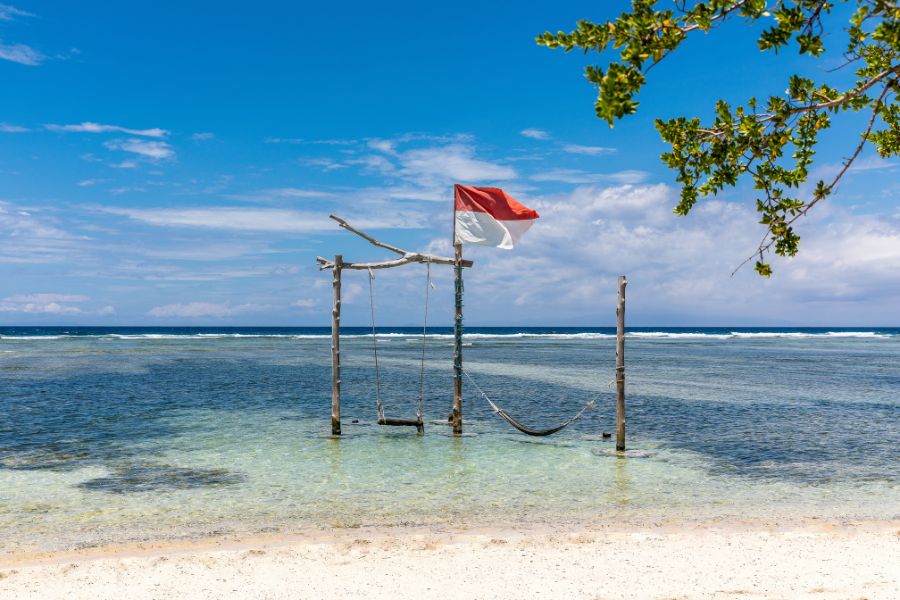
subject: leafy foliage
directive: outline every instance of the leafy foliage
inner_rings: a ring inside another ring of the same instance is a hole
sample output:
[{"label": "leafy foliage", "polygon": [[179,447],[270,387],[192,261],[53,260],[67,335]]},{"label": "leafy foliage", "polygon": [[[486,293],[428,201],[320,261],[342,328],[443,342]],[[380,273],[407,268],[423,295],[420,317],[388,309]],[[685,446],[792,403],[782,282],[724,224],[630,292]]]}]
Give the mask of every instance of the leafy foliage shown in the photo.
[{"label": "leafy foliage", "polygon": [[[819,58],[826,50],[823,20],[839,2],[854,4],[847,32],[849,40],[844,51],[846,65],[855,66],[855,83],[844,91],[797,75],[790,75],[786,92],[761,101],[750,97],[744,105],[734,107],[721,100],[716,103],[714,122],[705,125],[697,118],[656,119],[656,127],[671,150],[662,155],[663,162],[676,172],[682,195],[674,212],[686,216],[698,200],[735,185],[744,177],[750,178],[759,194],[756,207],[767,232],[749,260],[756,260],[755,271],[768,278],[773,270],[764,255],[771,250],[782,256],[795,256],[801,240],[793,224],[832,191],[868,142],[884,157],[900,154],[900,107],[897,100],[900,77],[900,6],[896,0],[712,0],[689,4],[688,0],[673,1],[671,10],[658,10],[656,0],[632,0],[631,10],[606,23],[579,21],[574,32],[542,33],[536,42],[549,48],[618,53],[618,59],[605,67],[588,66],[584,75],[600,90],[595,106],[597,116],[612,125],[615,121],[638,111],[637,95],[645,84],[648,72],[695,32],[707,32],[738,16],[748,24],[761,20],[771,24],[757,38],[759,50],[777,52],[795,43],[799,53]],[[801,199],[799,187],[807,180],[821,131],[829,129],[834,114],[846,111],[870,113],[860,140],[834,180],[817,182],[809,196]]]}]

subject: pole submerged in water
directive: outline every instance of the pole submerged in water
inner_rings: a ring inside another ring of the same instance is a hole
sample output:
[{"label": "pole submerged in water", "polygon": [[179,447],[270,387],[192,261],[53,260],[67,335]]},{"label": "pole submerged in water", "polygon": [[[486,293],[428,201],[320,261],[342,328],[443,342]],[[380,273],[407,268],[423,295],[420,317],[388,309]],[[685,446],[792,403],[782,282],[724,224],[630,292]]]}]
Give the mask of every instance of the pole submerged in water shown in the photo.
[{"label": "pole submerged in water", "polygon": [[462,329],[463,325],[462,318],[462,296],[463,292],[462,269],[462,247],[461,243],[455,243],[455,307],[454,330],[454,388],[451,418],[454,434],[462,434]]},{"label": "pole submerged in water", "polygon": [[615,378],[617,394],[616,405],[616,451],[625,451],[625,365],[624,360],[625,338],[625,292],[628,281],[624,275],[618,277],[618,302],[616,311],[617,319],[616,352],[616,374]]},{"label": "pole submerged in water", "polygon": [[339,436],[341,432],[340,359],[340,324],[341,302],[341,285],[342,255],[336,255],[333,266],[333,299],[332,322],[332,413],[332,435]]}]

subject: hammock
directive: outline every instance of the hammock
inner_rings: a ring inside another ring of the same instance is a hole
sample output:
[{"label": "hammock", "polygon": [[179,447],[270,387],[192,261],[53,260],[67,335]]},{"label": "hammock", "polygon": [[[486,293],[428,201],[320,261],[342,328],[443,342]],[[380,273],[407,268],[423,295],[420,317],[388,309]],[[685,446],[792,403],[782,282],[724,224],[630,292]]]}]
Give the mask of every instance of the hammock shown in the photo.
[{"label": "hammock", "polygon": [[593,408],[595,401],[591,400],[580,409],[575,415],[565,422],[555,427],[544,430],[535,430],[524,425],[508,414],[505,410],[494,403],[467,372],[468,371],[462,371],[483,398],[487,401],[494,411],[497,414],[513,427],[521,432],[531,436],[539,437],[552,435],[566,428],[580,418],[585,411],[589,408]]}]

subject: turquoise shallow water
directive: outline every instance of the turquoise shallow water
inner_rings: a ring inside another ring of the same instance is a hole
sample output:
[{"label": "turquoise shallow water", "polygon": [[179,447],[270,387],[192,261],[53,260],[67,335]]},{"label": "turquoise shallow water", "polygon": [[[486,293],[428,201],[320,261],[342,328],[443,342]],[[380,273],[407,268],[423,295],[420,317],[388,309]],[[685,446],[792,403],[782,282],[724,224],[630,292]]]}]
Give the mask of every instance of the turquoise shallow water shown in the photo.
[{"label": "turquoise shallow water", "polygon": [[[528,438],[509,428],[467,384],[464,407],[466,436],[455,439],[444,424],[451,396],[451,339],[444,330],[429,338],[426,347],[426,434],[375,426],[371,337],[350,329],[344,340],[344,437],[330,438],[330,341],[324,330],[52,330],[0,328],[0,551],[57,548],[142,539],[294,530],[309,527],[587,523],[798,518],[887,519],[900,517],[900,330],[635,330],[627,338],[629,451],[620,457],[599,434],[614,427],[614,398],[610,387],[615,343],[610,330],[470,330],[465,341],[466,368],[491,397],[523,422],[542,428],[564,420],[592,397],[598,405],[567,431],[550,438]],[[421,347],[414,331],[400,329],[378,336],[387,416],[410,417],[414,415]]]}]

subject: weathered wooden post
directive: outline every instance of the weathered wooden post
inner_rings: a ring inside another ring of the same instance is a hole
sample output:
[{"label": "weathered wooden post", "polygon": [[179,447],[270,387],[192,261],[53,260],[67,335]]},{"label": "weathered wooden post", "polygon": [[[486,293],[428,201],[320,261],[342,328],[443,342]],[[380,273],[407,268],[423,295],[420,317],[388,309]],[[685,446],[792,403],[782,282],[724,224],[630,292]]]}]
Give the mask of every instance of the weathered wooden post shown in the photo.
[{"label": "weathered wooden post", "polygon": [[618,276],[618,302],[616,311],[617,319],[616,358],[616,386],[617,390],[616,413],[616,451],[625,451],[625,373],[624,357],[625,341],[625,292],[627,284],[626,276]]},{"label": "weathered wooden post", "polygon": [[462,299],[463,291],[462,270],[463,266],[462,255],[462,247],[461,243],[455,243],[455,260],[454,264],[455,274],[455,308],[454,331],[454,385],[452,413],[453,434],[462,434],[462,329],[463,325],[462,316]]},{"label": "weathered wooden post", "polygon": [[340,374],[340,324],[341,302],[341,287],[342,255],[336,255],[333,266],[333,299],[332,322],[332,415],[332,435],[341,436],[341,404],[340,387],[341,383]]}]

